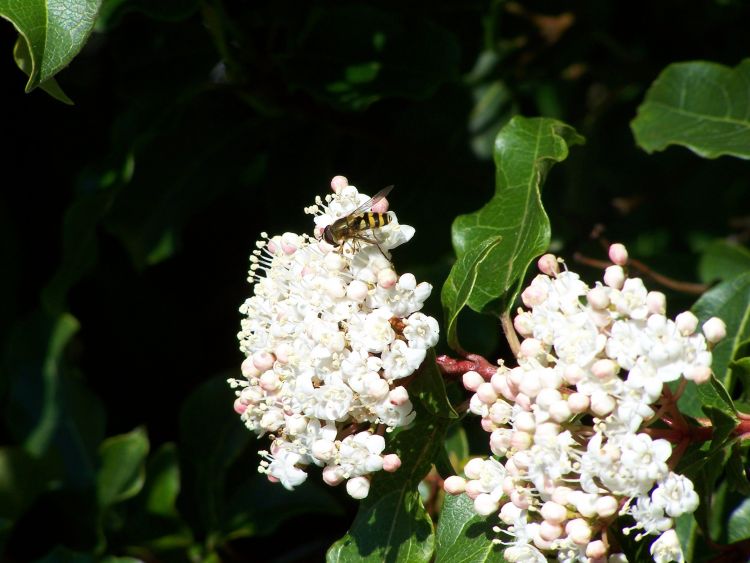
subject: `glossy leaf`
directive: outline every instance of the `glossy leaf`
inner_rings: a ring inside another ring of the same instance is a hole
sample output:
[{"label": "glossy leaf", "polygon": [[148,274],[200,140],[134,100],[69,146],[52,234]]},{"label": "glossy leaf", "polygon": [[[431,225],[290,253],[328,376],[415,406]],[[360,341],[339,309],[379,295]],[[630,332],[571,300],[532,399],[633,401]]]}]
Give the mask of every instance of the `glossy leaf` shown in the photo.
[{"label": "glossy leaf", "polygon": [[462,350],[457,333],[458,315],[471,299],[474,292],[483,292],[483,288],[476,285],[480,270],[490,254],[502,241],[502,236],[494,236],[479,242],[475,248],[471,248],[457,260],[443,286],[441,293],[441,300],[443,305],[446,322],[446,329],[448,345],[455,350]]},{"label": "glossy leaf", "polygon": [[717,240],[711,244],[703,251],[699,265],[699,275],[702,282],[709,283],[719,280],[723,281],[750,271],[750,251],[744,246],[723,240]]},{"label": "glossy leaf", "polygon": [[750,81],[750,60],[744,60],[735,69],[707,61],[694,61],[669,65],[652,84],[631,125],[638,145],[648,152],[660,151],[671,145],[684,146],[702,157],[711,158],[728,155],[745,159],[750,158],[750,91],[747,86]]},{"label": "glossy leaf", "polygon": [[0,0],[0,16],[10,21],[19,33],[26,45],[26,51],[20,50],[17,59],[25,61],[30,59],[29,77],[26,87],[27,93],[48,81],[71,61],[82,48],[93,28],[101,0],[25,0],[21,2],[14,0]]},{"label": "glossy leaf", "polygon": [[733,383],[730,379],[729,363],[734,357],[736,351],[742,342],[750,338],[750,271],[720,284],[705,293],[693,306],[692,310],[702,323],[712,316],[717,316],[725,322],[727,327],[727,337],[721,341],[713,350],[713,360],[712,367],[717,379],[731,392]]},{"label": "glossy leaf", "polygon": [[728,528],[729,542],[732,543],[750,538],[750,499],[745,499],[732,513],[729,519]]},{"label": "glossy leaf", "polygon": [[550,224],[541,202],[541,188],[547,173],[553,164],[567,158],[570,146],[584,142],[572,127],[555,120],[544,118],[527,118],[516,116],[501,130],[496,139],[494,152],[496,171],[495,193],[491,200],[478,211],[457,217],[452,226],[452,242],[457,255],[457,265],[461,265],[465,255],[474,252],[489,240],[499,241],[478,267],[476,279],[466,304],[476,311],[506,311],[511,307],[520,284],[532,260],[548,249],[550,239]]},{"label": "glossy leaf", "polygon": [[472,500],[464,494],[456,496],[446,495],[437,529],[436,563],[479,563],[500,562],[504,561],[502,555],[503,547],[491,542],[497,535],[492,529],[497,523],[490,517],[484,517],[477,514],[474,509]]},{"label": "glossy leaf", "polygon": [[748,478],[747,470],[744,466],[745,462],[742,450],[739,444],[734,444],[727,465],[726,473],[728,483],[732,490],[736,491],[745,497],[750,496],[750,481]]},{"label": "glossy leaf", "polygon": [[99,501],[102,506],[106,507],[136,495],[142,488],[145,478],[145,460],[149,447],[148,437],[143,429],[137,429],[129,433],[111,437],[104,441],[100,449],[101,467],[97,476],[97,488]]},{"label": "glossy leaf", "polygon": [[448,419],[432,417],[420,407],[415,424],[407,430],[402,430],[388,446],[388,451],[396,451],[402,459],[402,466],[393,474],[379,472],[373,478],[368,497],[360,503],[359,511],[348,533],[330,547],[326,560],[331,563],[343,563],[348,561],[410,563],[429,562],[434,550],[434,534],[432,521],[426,512],[417,489],[418,484],[430,469],[433,460],[443,445]]},{"label": "glossy leaf", "polygon": [[411,395],[417,397],[432,415],[452,419],[458,418],[458,415],[451,405],[446,393],[446,390],[442,375],[436,363],[434,349],[428,350],[424,361],[416,373],[413,381],[409,388]]}]

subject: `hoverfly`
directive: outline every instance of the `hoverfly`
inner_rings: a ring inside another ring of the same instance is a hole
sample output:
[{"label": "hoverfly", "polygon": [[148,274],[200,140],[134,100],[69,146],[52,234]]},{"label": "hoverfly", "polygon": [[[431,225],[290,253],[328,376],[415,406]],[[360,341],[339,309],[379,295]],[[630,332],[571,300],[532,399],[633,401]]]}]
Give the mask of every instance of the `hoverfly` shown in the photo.
[{"label": "hoverfly", "polygon": [[391,219],[389,214],[369,211],[376,203],[388,195],[394,186],[392,185],[383,189],[345,216],[338,219],[324,228],[323,237],[326,242],[334,246],[343,245],[347,240],[362,241],[377,245],[377,241],[362,235],[365,231],[378,229],[390,223]]}]

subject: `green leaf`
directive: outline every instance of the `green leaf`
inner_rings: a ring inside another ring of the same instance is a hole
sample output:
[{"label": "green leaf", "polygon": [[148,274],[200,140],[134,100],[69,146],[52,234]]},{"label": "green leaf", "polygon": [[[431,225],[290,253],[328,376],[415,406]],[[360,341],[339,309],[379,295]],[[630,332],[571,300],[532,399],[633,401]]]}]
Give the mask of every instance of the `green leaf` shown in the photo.
[{"label": "green leaf", "polygon": [[61,423],[61,373],[62,355],[68,343],[79,328],[77,320],[68,314],[50,316],[40,312],[35,312],[17,326],[11,335],[5,360],[5,367],[10,377],[10,405],[6,412],[7,422],[16,439],[23,442],[26,450],[33,455],[41,456],[50,446]]},{"label": "green leaf", "polygon": [[699,265],[699,276],[702,282],[709,283],[719,280],[724,281],[746,272],[750,271],[750,250],[741,245],[722,240],[717,240],[710,244],[702,253]]},{"label": "green leaf", "polygon": [[[82,48],[93,28],[101,0],[25,0],[21,2],[14,0],[0,0],[0,16],[10,21],[19,33],[26,47],[16,47],[16,60],[28,70],[29,79],[26,86],[26,92],[47,83],[46,90],[56,88],[47,82],[71,61]],[[60,91],[65,101],[67,97]]]},{"label": "green leaf", "polygon": [[359,511],[348,533],[330,547],[326,560],[331,563],[342,563],[352,561],[413,563],[428,562],[433,554],[434,546],[433,524],[423,505],[417,489],[419,482],[429,471],[433,460],[442,446],[449,419],[432,417],[420,407],[417,413],[416,421],[411,428],[401,431],[389,445],[387,450],[399,452],[403,465],[394,474],[380,472],[374,476],[368,497],[361,502]]},{"label": "green leaf", "polygon": [[[466,304],[475,311],[507,311],[512,305],[519,286],[531,261],[547,249],[550,241],[550,224],[541,202],[541,188],[547,173],[553,164],[564,160],[568,155],[569,147],[584,141],[571,127],[554,119],[542,118],[527,118],[516,116],[498,134],[495,143],[496,184],[494,197],[478,211],[457,217],[452,226],[452,242],[457,255],[457,264],[463,264],[465,254],[476,251],[486,240],[503,238],[488,254],[478,267],[476,279]],[[502,297],[499,308],[496,301]]]},{"label": "green leaf", "polygon": [[145,472],[144,463],[150,445],[144,429],[139,428],[129,433],[109,438],[102,443],[100,450],[101,467],[97,476],[97,484],[98,498],[101,506],[106,507],[134,496],[141,490],[145,479]]},{"label": "green leaf", "polygon": [[455,496],[446,495],[437,529],[436,563],[475,563],[498,562],[504,561],[502,555],[503,547],[491,542],[498,536],[492,529],[495,524],[490,517],[482,517],[475,512],[472,500],[464,494]]},{"label": "green leaf", "polygon": [[[197,534],[221,532],[224,528],[226,513],[225,482],[227,469],[247,445],[251,435],[232,408],[235,397],[227,382],[227,376],[219,376],[207,380],[192,393],[185,402],[180,414],[180,462],[184,484],[177,504],[180,510]],[[249,467],[247,471],[255,471],[255,467]]]},{"label": "green leaf", "polygon": [[445,444],[445,448],[451,464],[455,468],[461,468],[469,457],[470,453],[467,435],[465,430],[460,423],[454,423],[448,430]]},{"label": "green leaf", "polygon": [[52,469],[45,460],[35,459],[22,449],[17,447],[2,447],[0,451],[0,518],[15,520],[28,508],[48,485],[48,481],[53,475]]},{"label": "green leaf", "polygon": [[[14,60],[19,68],[29,76],[32,71],[32,60],[27,43],[20,35],[14,46],[13,53]],[[54,98],[68,105],[74,105],[74,102],[67,96],[59,85],[54,77],[52,77],[39,84],[39,88],[46,92]]]},{"label": "green leaf", "polygon": [[692,308],[693,313],[703,322],[713,316],[720,317],[727,325],[727,337],[720,341],[713,350],[713,360],[712,367],[716,377],[731,394],[734,387],[730,377],[729,362],[734,358],[736,350],[740,347],[741,343],[750,338],[750,272],[746,272],[716,286],[701,296]]},{"label": "green leaf", "polygon": [[446,393],[446,390],[442,375],[438,367],[436,362],[434,349],[429,349],[424,361],[416,373],[415,377],[409,388],[411,395],[417,398],[432,415],[452,419],[458,418],[458,415],[451,405]]},{"label": "green leaf", "polygon": [[412,19],[385,9],[375,4],[348,3],[344,5],[313,9],[296,35],[297,39],[290,49],[277,60],[290,85],[305,90],[315,97],[341,109],[359,111],[381,99],[396,97],[412,99],[423,99],[433,94],[442,83],[456,78],[458,74],[459,48],[452,34],[423,17]]},{"label": "green leaf", "polygon": [[456,261],[449,274],[443,286],[441,293],[441,300],[443,305],[446,322],[447,341],[449,346],[456,350],[462,350],[457,334],[458,316],[460,312],[466,305],[472,297],[474,291],[483,291],[477,287],[477,278],[484,262],[490,254],[502,241],[502,236],[494,236],[484,240],[480,241],[475,247],[471,248]]},{"label": "green leaf", "polygon": [[637,116],[631,123],[631,128],[640,147],[649,152],[664,150],[668,145],[681,145],[706,158],[728,155],[745,159],[750,158],[750,91],[747,86],[750,81],[750,59],[746,59],[733,69],[716,63],[700,61],[670,64],[658,77],[647,92],[644,102],[639,106]]},{"label": "green leaf", "polygon": [[744,496],[750,496],[750,480],[748,480],[747,470],[744,466],[744,461],[742,449],[738,443],[735,443],[728,461],[726,471],[728,483],[732,490],[736,491]]},{"label": "green leaf", "polygon": [[745,539],[750,538],[750,499],[746,499],[731,513],[728,524],[728,537],[729,543],[737,542]]},{"label": "green leaf", "polygon": [[694,561],[695,541],[699,529],[695,518],[689,512],[676,518],[674,526],[675,531],[679,539],[682,550],[685,557],[685,561]]}]

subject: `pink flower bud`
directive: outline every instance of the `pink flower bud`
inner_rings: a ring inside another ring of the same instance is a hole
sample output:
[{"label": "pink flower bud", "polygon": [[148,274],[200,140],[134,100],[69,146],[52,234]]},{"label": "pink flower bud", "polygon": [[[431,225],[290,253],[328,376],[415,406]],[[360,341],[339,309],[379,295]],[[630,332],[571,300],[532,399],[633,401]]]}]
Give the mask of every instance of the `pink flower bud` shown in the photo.
[{"label": "pink flower bud", "polygon": [[618,290],[622,288],[625,280],[625,274],[621,266],[617,265],[613,265],[615,266],[610,266],[605,269],[604,278],[603,278],[605,285],[614,289],[618,289]]},{"label": "pink flower bud", "polygon": [[249,404],[240,398],[237,398],[234,402],[234,411],[238,414],[243,414],[246,410],[248,405]]},{"label": "pink flower bud", "polygon": [[551,500],[560,505],[564,505],[568,504],[568,500],[569,496],[572,491],[569,487],[563,486],[557,486],[551,494]]},{"label": "pink flower bud", "polygon": [[664,293],[657,291],[650,291],[647,295],[646,300],[646,304],[650,314],[655,314],[664,315],[666,312],[666,297]]},{"label": "pink flower bud", "polygon": [[242,362],[241,367],[242,374],[248,379],[256,378],[260,375],[260,371],[256,368],[253,362],[253,356],[247,358]]},{"label": "pink flower bud", "polygon": [[480,425],[485,432],[493,432],[497,427],[497,426],[490,418],[484,417],[480,420]]},{"label": "pink flower bud", "polygon": [[569,364],[571,365],[566,366],[564,372],[564,380],[571,385],[575,385],[583,379],[585,375],[583,371],[579,366],[574,364]]},{"label": "pink flower bud", "polygon": [[517,431],[512,434],[511,439],[511,446],[515,449],[520,451],[528,449],[532,443],[532,437],[528,432]]},{"label": "pink flower bud", "polygon": [[414,275],[410,273],[406,273],[401,275],[398,281],[399,287],[407,291],[414,291],[416,287],[416,279]]},{"label": "pink flower bud", "polygon": [[329,461],[337,451],[336,447],[332,441],[323,439],[318,439],[312,445],[312,455],[319,460],[324,461]]},{"label": "pink flower bud", "polygon": [[611,261],[616,265],[623,266],[627,263],[628,259],[628,253],[626,248],[623,244],[619,243],[615,243],[610,246],[608,254]]},{"label": "pink flower bud", "polygon": [[387,289],[394,287],[398,281],[398,277],[394,270],[386,268],[379,271],[377,275],[377,282],[380,287]]},{"label": "pink flower bud", "polygon": [[704,323],[702,328],[707,340],[712,344],[716,344],[726,336],[726,325],[723,320],[717,317],[712,317]]},{"label": "pink flower bud", "polygon": [[539,532],[540,537],[547,541],[551,541],[557,539],[562,535],[563,531],[563,527],[559,524],[553,524],[547,520],[541,521]]},{"label": "pink flower bud", "polygon": [[549,413],[552,420],[556,422],[561,423],[567,421],[573,414],[571,409],[567,400],[561,398],[561,400],[552,404],[548,410]]},{"label": "pink flower bud", "polygon": [[548,253],[539,258],[537,265],[539,269],[542,273],[552,277],[556,276],[559,272],[559,263],[555,255]]},{"label": "pink flower bud", "polygon": [[383,470],[387,472],[394,472],[400,468],[402,462],[400,458],[397,454],[388,454],[383,457]]},{"label": "pink flower bud", "polygon": [[694,333],[698,325],[699,321],[697,317],[690,311],[686,311],[679,314],[675,317],[675,325],[679,332],[684,336],[688,336]]},{"label": "pink flower bud", "polygon": [[392,389],[389,393],[389,400],[393,405],[398,406],[405,404],[409,399],[408,392],[404,386],[399,386]]},{"label": "pink flower bud", "polygon": [[578,414],[588,411],[590,404],[590,400],[588,396],[584,394],[580,393],[573,393],[568,396],[567,403],[570,408],[571,412]]},{"label": "pink flower bud", "polygon": [[598,497],[595,503],[595,507],[597,515],[602,518],[606,518],[615,514],[619,507],[616,498],[610,495]]},{"label": "pink flower bud", "polygon": [[465,388],[470,391],[477,391],[477,390],[481,384],[485,383],[484,379],[478,372],[474,371],[468,371],[462,375],[462,381]]},{"label": "pink flower bud", "polygon": [[278,483],[279,481],[280,480],[272,475],[268,474],[267,473],[267,478],[269,482],[274,483]]},{"label": "pink flower bud", "polygon": [[553,524],[562,524],[567,518],[567,510],[564,506],[553,501],[546,501],[541,508],[541,514],[545,521],[547,521]]},{"label": "pink flower bud", "polygon": [[588,544],[591,538],[591,529],[588,523],[584,519],[578,518],[569,521],[565,526],[565,530],[569,538],[578,545],[583,545]]},{"label": "pink flower bud", "polygon": [[545,301],[547,297],[547,293],[545,289],[539,286],[532,286],[527,287],[522,293],[521,296],[522,301],[526,307],[531,308],[539,305]]},{"label": "pink flower bud", "polygon": [[602,540],[596,540],[589,543],[586,547],[585,552],[586,556],[592,558],[597,559],[604,558],[607,554],[607,548]]},{"label": "pink flower bud", "polygon": [[490,437],[490,442],[489,440],[490,447],[493,453],[500,456],[505,454],[510,447],[510,442],[511,432],[507,429],[501,428],[493,431]]},{"label": "pink flower bud", "polygon": [[264,390],[270,392],[276,391],[280,386],[280,382],[279,378],[273,371],[269,370],[262,374],[259,379],[260,387]]},{"label": "pink flower bud", "polygon": [[530,398],[526,394],[522,393],[518,393],[515,398],[515,404],[523,409],[527,411],[531,411],[531,407],[532,403]]},{"label": "pink flower bud", "polygon": [[595,361],[591,368],[591,371],[594,376],[601,380],[608,380],[614,377],[617,371],[617,364],[608,358]]},{"label": "pink flower bud", "polygon": [[466,480],[459,476],[451,476],[444,480],[443,487],[447,494],[456,495],[463,493],[466,488]]},{"label": "pink flower bud", "polygon": [[389,206],[389,201],[384,197],[383,197],[375,203],[371,208],[373,212],[380,213],[387,213]]},{"label": "pink flower bud", "polygon": [[519,384],[519,391],[524,394],[531,398],[536,397],[542,388],[541,383],[539,378],[535,372],[527,372],[526,376]]},{"label": "pink flower bud", "polygon": [[498,397],[491,383],[483,382],[477,389],[477,396],[482,403],[489,405],[493,404],[498,398]]},{"label": "pink flower bud", "polygon": [[514,425],[515,429],[521,431],[530,433],[535,431],[536,425],[534,415],[530,412],[519,412],[514,418]]},{"label": "pink flower bud", "polygon": [[341,474],[339,466],[327,466],[323,468],[322,475],[324,482],[330,486],[335,486],[341,483],[344,479]]},{"label": "pink flower bud", "polygon": [[517,507],[523,510],[527,509],[530,505],[528,497],[517,490],[510,493],[510,499],[513,504]]},{"label": "pink flower bud", "polygon": [[268,370],[274,365],[275,359],[273,355],[264,351],[254,353],[252,357],[253,364],[260,372],[264,372]]},{"label": "pink flower bud", "polygon": [[331,181],[331,188],[335,193],[339,193],[340,190],[348,186],[349,182],[347,178],[340,175],[336,175]]},{"label": "pink flower bud", "polygon": [[551,405],[561,400],[562,396],[558,390],[553,388],[544,388],[539,391],[536,397],[536,405],[541,409],[547,411]]},{"label": "pink flower bud", "polygon": [[346,267],[347,263],[339,252],[330,252],[324,256],[324,263],[326,267],[329,271],[336,272],[343,270]]}]

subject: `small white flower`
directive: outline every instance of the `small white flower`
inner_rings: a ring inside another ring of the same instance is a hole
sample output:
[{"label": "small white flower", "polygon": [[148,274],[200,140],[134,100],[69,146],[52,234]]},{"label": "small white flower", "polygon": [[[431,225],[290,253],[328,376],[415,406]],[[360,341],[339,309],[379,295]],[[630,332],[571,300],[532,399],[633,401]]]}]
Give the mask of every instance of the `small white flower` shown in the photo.
[{"label": "small white flower", "polygon": [[655,563],[668,563],[672,562],[679,563],[684,563],[684,556],[676,533],[672,528],[661,534],[657,540],[653,542],[650,548],[650,552],[653,558]]}]

